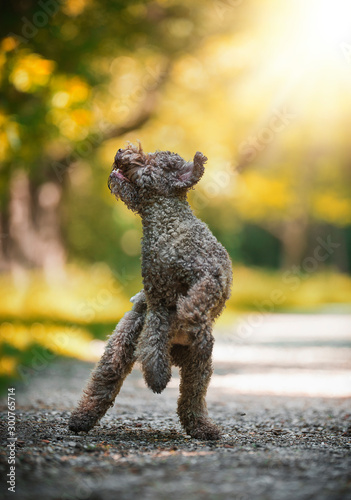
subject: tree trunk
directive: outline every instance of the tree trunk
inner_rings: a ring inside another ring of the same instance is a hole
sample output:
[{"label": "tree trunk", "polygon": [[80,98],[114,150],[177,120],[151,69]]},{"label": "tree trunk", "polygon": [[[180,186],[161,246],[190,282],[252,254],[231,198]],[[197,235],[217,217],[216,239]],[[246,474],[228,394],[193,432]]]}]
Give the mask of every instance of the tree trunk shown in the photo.
[{"label": "tree trunk", "polygon": [[282,256],[281,263],[283,268],[289,268],[300,265],[306,251],[308,242],[307,239],[308,225],[307,218],[299,218],[285,223],[280,232],[279,238],[282,244]]},{"label": "tree trunk", "polygon": [[[64,186],[64,180],[74,155],[70,154],[56,161],[57,171],[49,169],[51,179],[39,184],[30,184],[28,176],[24,171],[16,171],[11,181],[9,203],[1,214],[0,227],[1,240],[0,245],[0,270],[28,268],[32,267],[44,269],[45,273],[56,276],[63,273],[66,260],[66,254],[61,234],[60,203]],[[107,128],[98,140],[88,144],[96,150],[103,142],[114,137],[118,137],[141,127],[150,119],[156,110],[160,89],[166,81],[172,67],[171,61],[167,61],[159,76],[155,85],[148,93],[136,112],[124,125],[116,127],[111,126]],[[43,173],[47,170],[43,168]]]},{"label": "tree trunk", "polygon": [[2,253],[4,260],[2,267],[13,271],[19,268],[43,268],[45,273],[58,274],[63,272],[66,259],[60,228],[59,206],[62,193],[62,188],[60,184],[52,182],[45,182],[39,186],[31,185],[27,175],[24,171],[17,172],[11,181],[9,209],[7,218],[3,216],[4,225],[8,225],[8,233],[6,237],[6,244],[2,248]]}]

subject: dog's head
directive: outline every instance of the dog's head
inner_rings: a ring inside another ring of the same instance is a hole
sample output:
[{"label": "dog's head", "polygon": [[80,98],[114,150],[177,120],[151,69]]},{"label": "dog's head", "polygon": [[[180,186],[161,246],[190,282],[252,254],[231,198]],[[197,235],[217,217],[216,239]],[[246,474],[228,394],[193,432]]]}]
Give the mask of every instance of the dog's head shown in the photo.
[{"label": "dog's head", "polygon": [[187,162],[177,154],[167,151],[157,151],[153,153],[144,153],[140,145],[128,144],[125,149],[119,149],[116,153],[111,173],[109,177],[108,185],[112,193],[123,201],[131,210],[138,211],[147,203],[160,197],[184,197],[186,192],[200,180],[204,172],[204,164],[208,159],[201,153],[197,151],[192,162]]}]

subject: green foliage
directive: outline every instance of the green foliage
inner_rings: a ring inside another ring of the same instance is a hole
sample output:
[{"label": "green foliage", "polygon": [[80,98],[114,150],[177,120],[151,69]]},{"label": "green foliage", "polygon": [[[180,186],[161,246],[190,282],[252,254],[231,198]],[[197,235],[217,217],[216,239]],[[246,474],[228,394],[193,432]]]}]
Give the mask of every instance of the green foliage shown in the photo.
[{"label": "green foliage", "polygon": [[[5,2],[2,6],[0,45],[0,192],[1,230],[9,241],[14,233],[13,195],[17,172],[25,172],[29,180],[28,206],[23,206],[37,233],[41,232],[47,200],[42,195],[42,187],[53,182],[59,189],[60,200],[56,214],[68,260],[82,263],[105,262],[117,273],[131,276],[130,282],[140,282],[138,242],[141,233],[138,219],[113,200],[107,189],[106,183],[114,153],[126,141],[140,139],[146,150],[173,149],[189,160],[197,150],[202,150],[209,158],[205,176],[191,198],[197,212],[226,246],[235,262],[275,268],[299,263],[314,250],[315,242],[310,236],[327,226],[338,234],[343,248],[331,260],[341,271],[350,270],[350,241],[351,207],[348,130],[350,117],[345,111],[350,104],[349,84],[350,72],[341,52],[317,42],[316,21],[307,2],[301,13],[292,5],[253,1],[248,2],[164,0],[124,1],[120,0],[28,0],[24,2]],[[302,13],[304,22],[310,20],[309,31],[316,35],[308,37],[298,28]],[[22,257],[10,240],[6,251]]]}]

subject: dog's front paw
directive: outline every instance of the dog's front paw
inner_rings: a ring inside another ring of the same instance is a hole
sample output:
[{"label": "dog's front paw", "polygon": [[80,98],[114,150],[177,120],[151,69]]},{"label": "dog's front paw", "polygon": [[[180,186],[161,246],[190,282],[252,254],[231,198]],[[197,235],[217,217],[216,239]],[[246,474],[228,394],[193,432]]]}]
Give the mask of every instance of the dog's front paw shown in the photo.
[{"label": "dog's front paw", "polygon": [[170,366],[168,367],[164,367],[160,370],[157,366],[143,366],[143,373],[144,379],[148,387],[155,393],[160,394],[166,387],[171,378],[171,370]]},{"label": "dog's front paw", "polygon": [[179,297],[177,304],[177,312],[176,310],[178,324],[178,328],[187,332],[191,332],[199,327],[203,322],[203,318],[199,310],[191,303],[187,297]]},{"label": "dog's front paw", "polygon": [[171,361],[169,353],[169,346],[161,344],[161,345],[156,342],[156,346],[151,345],[150,336],[145,343],[145,338],[142,338],[138,345],[137,357],[140,361],[144,379],[148,387],[155,393],[161,393],[166,387],[171,377]]}]

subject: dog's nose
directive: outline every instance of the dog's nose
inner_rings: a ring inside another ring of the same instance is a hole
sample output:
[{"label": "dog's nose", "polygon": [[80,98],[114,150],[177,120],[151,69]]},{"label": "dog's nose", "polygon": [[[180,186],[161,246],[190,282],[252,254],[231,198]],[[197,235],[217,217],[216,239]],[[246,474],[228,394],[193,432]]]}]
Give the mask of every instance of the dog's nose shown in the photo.
[{"label": "dog's nose", "polygon": [[121,149],[119,149],[116,154],[114,160],[114,164],[117,165],[118,165],[118,161],[120,160],[123,150]]}]

